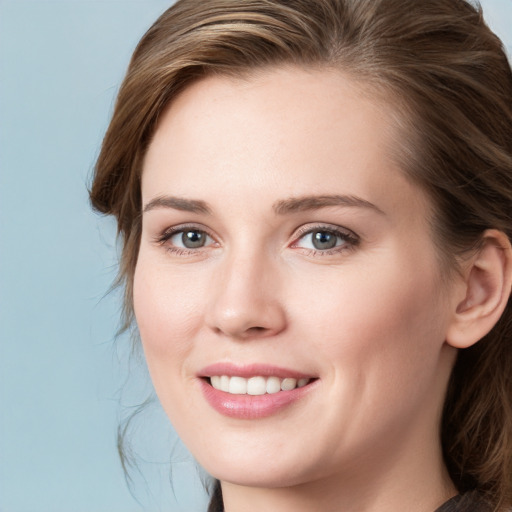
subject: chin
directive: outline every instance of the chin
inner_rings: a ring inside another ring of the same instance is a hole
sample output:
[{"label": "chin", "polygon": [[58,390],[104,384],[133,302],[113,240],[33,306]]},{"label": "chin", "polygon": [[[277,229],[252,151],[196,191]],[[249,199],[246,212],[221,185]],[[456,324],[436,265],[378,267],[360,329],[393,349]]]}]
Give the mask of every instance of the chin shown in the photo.
[{"label": "chin", "polygon": [[241,451],[230,457],[214,454],[210,457],[206,456],[198,460],[202,467],[213,477],[223,482],[228,482],[235,485],[250,487],[267,488],[291,487],[321,478],[320,470],[303,458],[298,461],[297,454],[302,453],[298,449],[295,454],[294,460],[288,460],[284,457],[269,456],[268,453],[251,455],[250,453]]},{"label": "chin", "polygon": [[277,468],[274,470],[263,467],[253,467],[241,468],[235,464],[233,468],[213,468],[219,470],[210,472],[212,476],[221,481],[240,486],[260,488],[275,488],[292,487],[304,483],[310,479],[296,474],[292,474],[287,470],[282,470]]}]

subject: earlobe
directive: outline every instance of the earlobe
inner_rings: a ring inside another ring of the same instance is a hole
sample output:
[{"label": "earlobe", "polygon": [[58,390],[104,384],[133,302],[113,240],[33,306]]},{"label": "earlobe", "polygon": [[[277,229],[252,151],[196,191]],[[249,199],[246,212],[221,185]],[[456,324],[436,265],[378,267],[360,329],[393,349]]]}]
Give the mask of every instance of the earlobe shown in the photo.
[{"label": "earlobe", "polygon": [[503,232],[496,230],[486,230],[483,235],[480,247],[467,264],[464,271],[463,297],[457,298],[454,313],[453,320],[448,329],[446,339],[447,343],[457,348],[466,348],[476,343],[488,333],[495,325],[504,311],[511,292],[512,282],[512,251],[510,240]]}]

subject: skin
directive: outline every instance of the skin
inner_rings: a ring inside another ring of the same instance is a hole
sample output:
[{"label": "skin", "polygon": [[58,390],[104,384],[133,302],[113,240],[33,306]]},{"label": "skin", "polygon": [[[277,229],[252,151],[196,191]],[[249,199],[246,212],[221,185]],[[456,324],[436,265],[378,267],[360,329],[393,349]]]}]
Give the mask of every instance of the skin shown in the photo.
[{"label": "skin", "polygon": [[[270,69],[244,79],[208,77],[190,86],[176,98],[162,116],[145,159],[142,178],[143,231],[134,281],[134,309],[149,369],[160,401],[181,438],[205,469],[222,482],[226,511],[396,511],[431,512],[456,493],[443,465],[438,431],[445,390],[457,350],[445,343],[461,293],[458,283],[444,281],[430,227],[430,202],[421,189],[409,181],[391,158],[390,146],[397,143],[389,105],[364,93],[360,85],[335,70]],[[238,364],[263,363],[292,369],[319,379],[304,397],[269,417],[250,420],[226,417],[210,407],[200,389],[198,371],[218,361]],[[369,204],[344,204],[276,211],[291,198],[334,195],[356,197]],[[337,246],[331,251],[315,250],[308,229],[349,233],[336,239]],[[205,246],[183,250],[179,229],[199,230],[207,234]],[[200,201],[209,211],[184,211],[177,202],[155,201],[165,196]],[[161,240],[171,227],[179,233]]]}]

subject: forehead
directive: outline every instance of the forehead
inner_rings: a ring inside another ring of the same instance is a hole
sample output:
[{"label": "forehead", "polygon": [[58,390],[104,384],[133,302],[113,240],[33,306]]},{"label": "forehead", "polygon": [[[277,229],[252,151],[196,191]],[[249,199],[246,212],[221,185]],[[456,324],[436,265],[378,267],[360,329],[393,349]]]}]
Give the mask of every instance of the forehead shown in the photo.
[{"label": "forehead", "polygon": [[247,190],[252,198],[260,192],[263,200],[271,189],[282,197],[309,194],[323,194],[335,192],[364,196],[371,201],[393,202],[388,189],[391,181],[398,194],[403,196],[404,177],[391,158],[393,145],[397,143],[392,104],[340,71],[325,69],[280,68],[261,71],[239,79],[221,76],[210,76],[194,83],[177,96],[163,113],[144,162],[142,182],[144,200],[167,192],[191,198],[204,187],[209,192],[215,190],[235,198]]},{"label": "forehead", "polygon": [[[157,127],[152,146],[160,135],[178,137],[194,136],[204,142],[211,141],[213,147],[219,147],[217,143],[229,144],[229,135],[232,140],[249,136],[256,143],[284,142],[301,137],[317,144],[321,138],[328,140],[337,133],[342,137],[346,128],[356,133],[378,123],[379,143],[389,142],[394,111],[389,100],[381,90],[377,96],[376,90],[337,70],[325,68],[302,68],[286,66],[265,68],[235,77],[212,75],[194,82],[177,95],[163,112]],[[168,139],[166,145],[173,142]]]}]

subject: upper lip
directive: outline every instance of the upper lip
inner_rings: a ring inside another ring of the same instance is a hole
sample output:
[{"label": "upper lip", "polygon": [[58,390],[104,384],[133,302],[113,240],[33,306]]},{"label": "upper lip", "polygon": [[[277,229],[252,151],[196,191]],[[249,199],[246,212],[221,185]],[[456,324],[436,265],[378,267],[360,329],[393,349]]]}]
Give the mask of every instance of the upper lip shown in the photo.
[{"label": "upper lip", "polygon": [[312,375],[294,370],[268,364],[261,364],[257,363],[245,365],[240,365],[227,362],[221,362],[209,365],[201,369],[198,373],[198,377],[206,377],[227,375],[228,376],[237,376],[247,378],[258,376],[262,376],[267,377],[274,376],[282,379],[287,378],[293,378],[297,379],[306,378],[315,378]]}]

